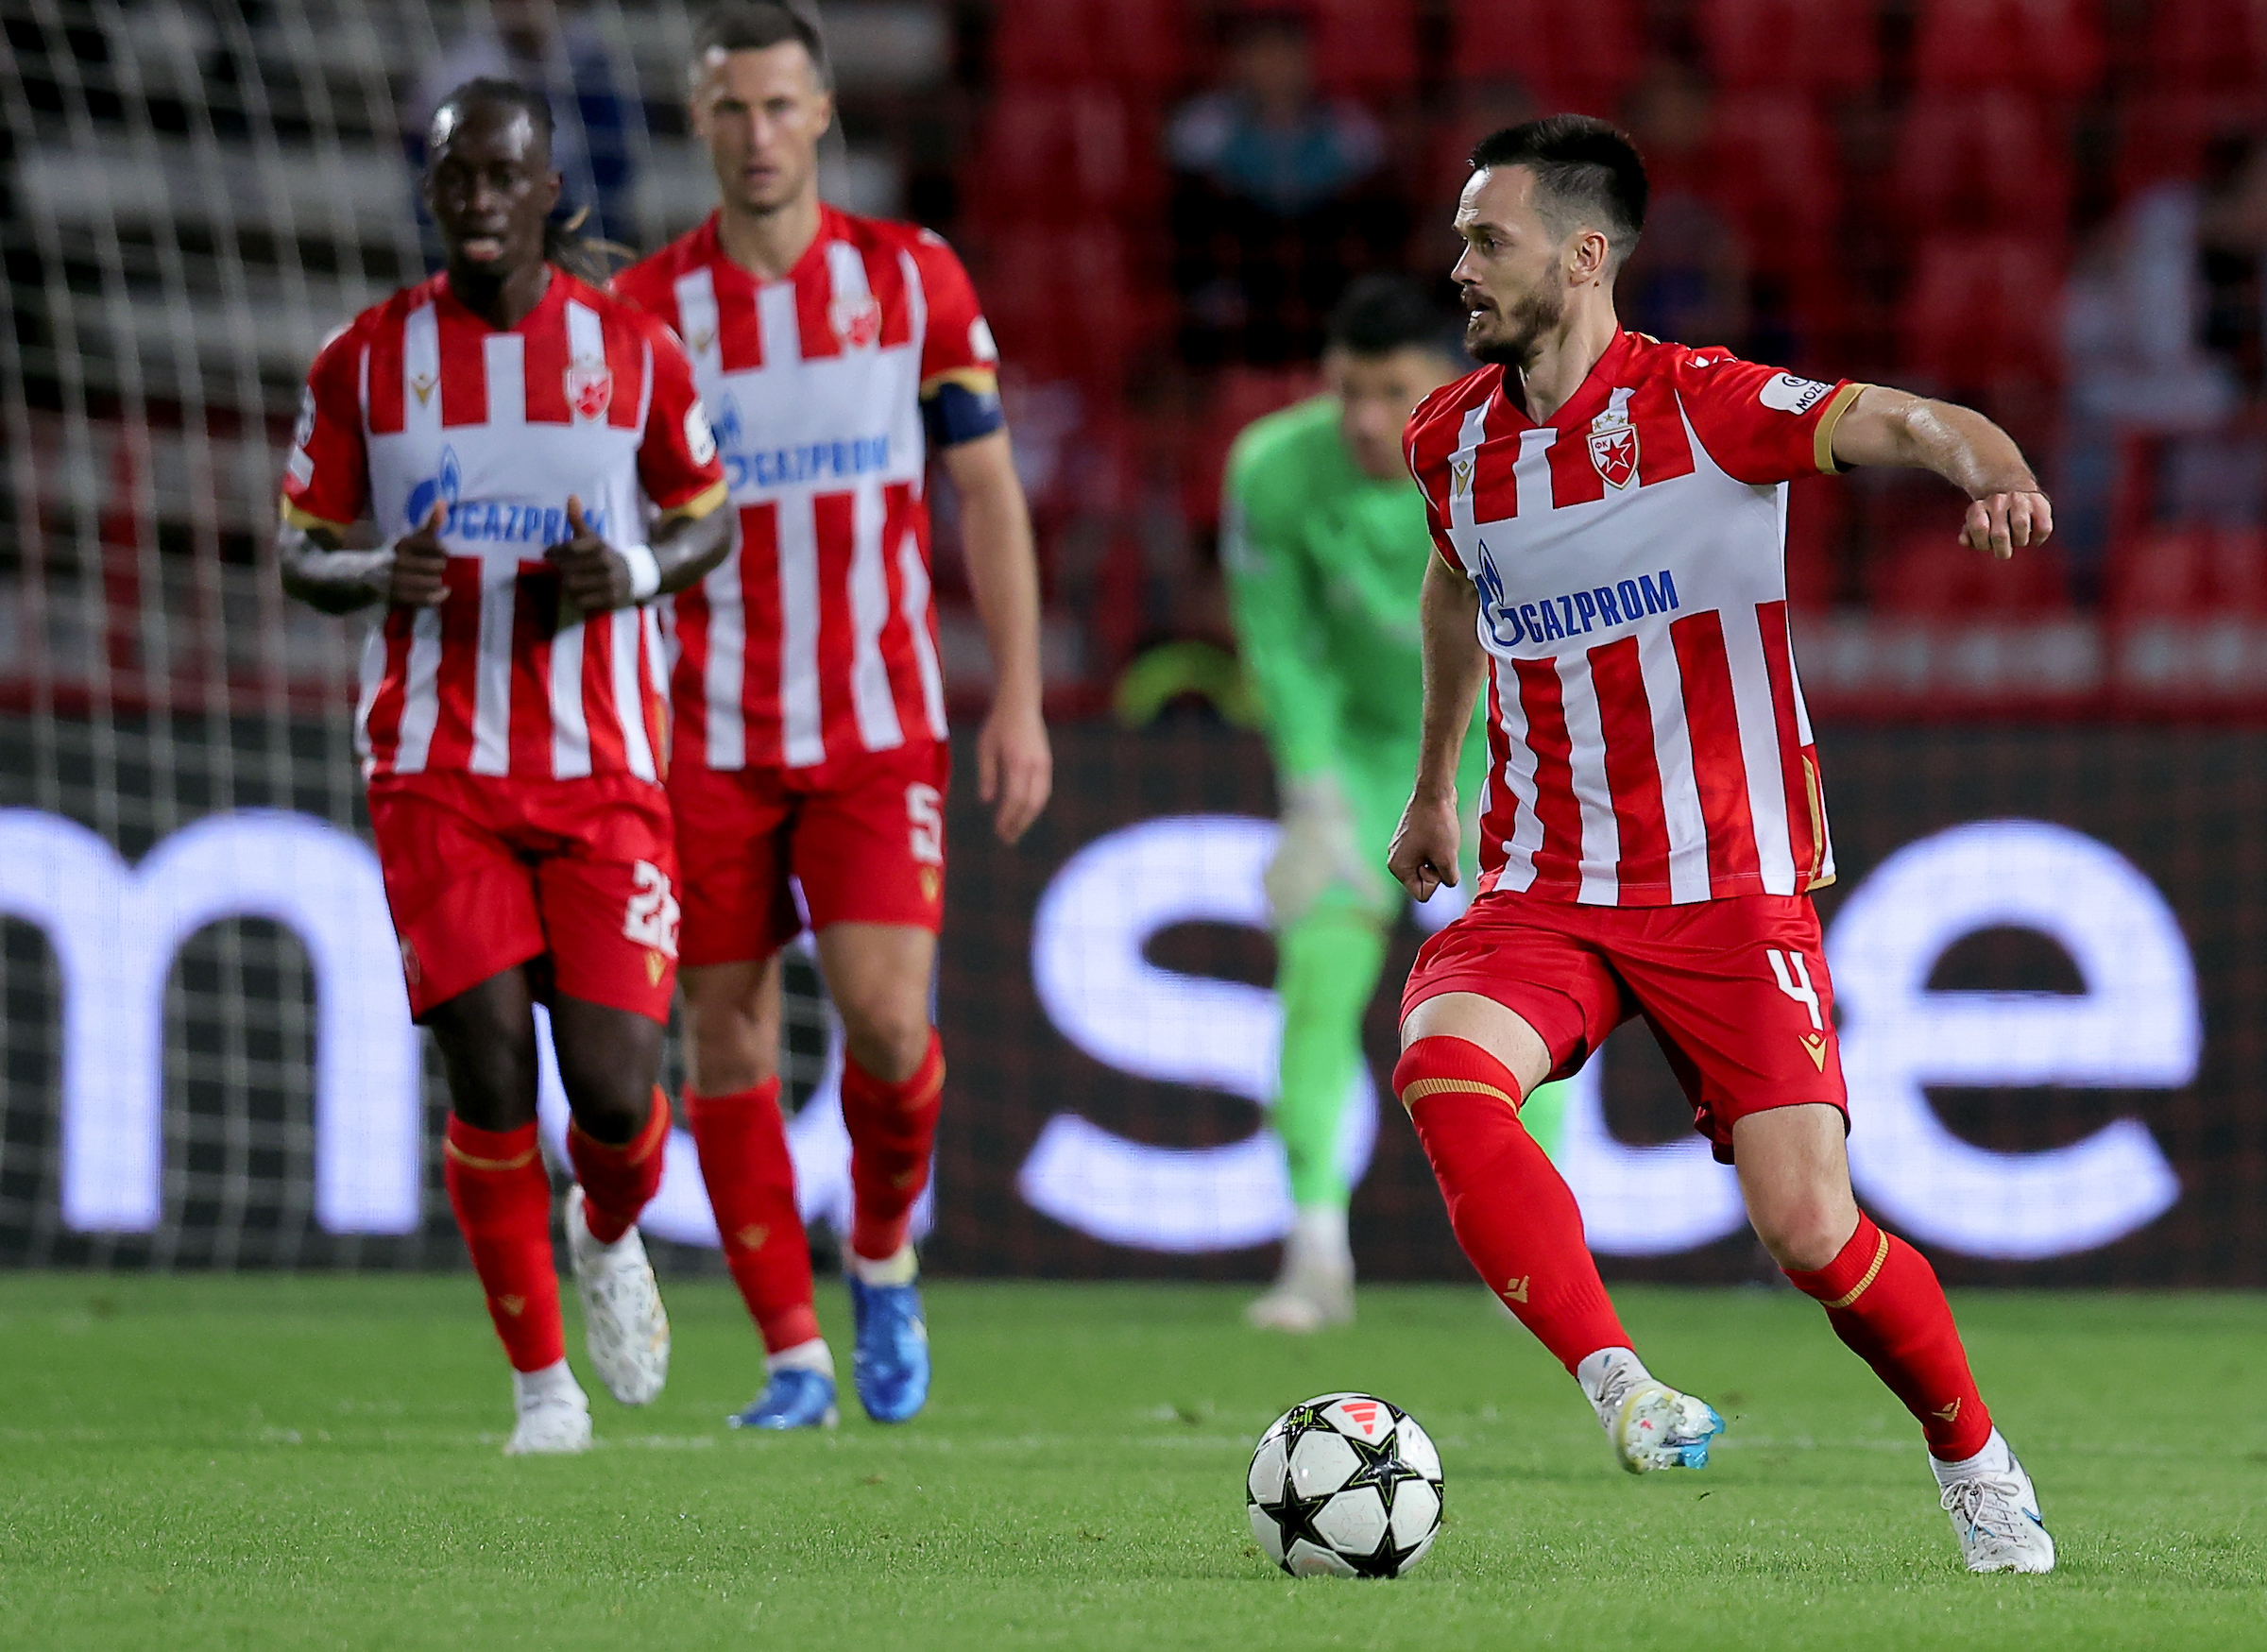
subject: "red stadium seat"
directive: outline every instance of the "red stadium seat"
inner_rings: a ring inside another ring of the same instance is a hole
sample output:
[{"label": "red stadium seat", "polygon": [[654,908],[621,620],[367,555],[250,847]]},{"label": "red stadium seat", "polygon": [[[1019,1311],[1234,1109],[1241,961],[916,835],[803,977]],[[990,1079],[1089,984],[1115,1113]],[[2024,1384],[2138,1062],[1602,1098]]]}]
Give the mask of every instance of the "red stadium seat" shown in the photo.
[{"label": "red stadium seat", "polygon": [[2105,57],[2093,0],[1921,0],[1915,50],[1915,80],[1925,91],[1997,88],[2070,97],[2088,90],[2099,77]]},{"label": "red stadium seat", "polygon": [[1305,9],[1315,21],[1314,60],[1318,84],[1329,94],[1394,100],[1413,93],[1418,75],[1417,31],[1415,0],[1308,0]]},{"label": "red stadium seat", "polygon": [[1816,268],[1835,257],[1831,234],[1841,205],[1841,174],[1833,139],[1810,99],[1800,95],[1760,92],[1732,94],[1718,101],[1712,117],[1711,162],[1704,192],[1731,214],[1740,227],[1752,264],[1776,270]]},{"label": "red stadium seat", "polygon": [[1879,60],[1875,36],[1877,9],[1872,0],[1701,0],[1696,19],[1708,71],[1723,88],[1819,91],[1869,88],[1878,77]]},{"label": "red stadium seat", "polygon": [[1517,79],[1532,89],[1544,112],[1561,109],[1613,116],[1622,95],[1642,71],[1644,59],[1639,6],[1632,0],[1590,0],[1569,5],[1562,0],[1452,0],[1453,74],[1458,80]]},{"label": "red stadium seat", "polygon": [[1154,203],[1163,190],[1163,176],[1154,137],[1136,130],[1127,101],[1107,86],[1088,86],[1058,91],[1008,90],[995,98],[985,115],[966,193],[972,215],[987,222],[1065,222],[1118,213],[1132,206]]},{"label": "red stadium seat", "polygon": [[1974,620],[2052,615],[2071,609],[2066,570],[2054,545],[2023,551],[2005,562],[1958,542],[1955,524],[1950,529],[1934,531],[1907,539],[1871,571],[1870,605],[1877,612],[1911,617]]},{"label": "red stadium seat", "polygon": [[2159,182],[2196,179],[2203,172],[2207,147],[2218,135],[2267,132],[2267,93],[2167,91],[2123,100],[2120,107],[2119,138],[2114,170],[2116,189],[2121,199]]},{"label": "red stadium seat", "polygon": [[1143,0],[1137,5],[1112,0],[997,0],[993,11],[993,60],[1002,84],[1049,88],[1104,79],[1151,89],[1168,87],[1189,77],[1193,38],[1184,8],[1177,0]]},{"label": "red stadium seat", "polygon": [[1818,612],[1832,606],[1839,594],[1839,570],[1849,509],[1849,489],[1831,477],[1814,476],[1795,480],[1789,487],[1786,541],[1786,574],[1789,605],[1798,611]]},{"label": "red stadium seat", "polygon": [[1069,377],[1104,387],[1121,382],[1134,346],[1148,328],[1149,311],[1130,278],[1124,240],[1114,223],[1099,220],[1059,230],[1028,225],[1004,230],[990,239],[977,281],[1005,365],[1037,381]]},{"label": "red stadium seat", "polygon": [[2267,0],[2153,0],[2144,62],[2151,87],[2166,94],[2191,95],[2200,91],[2267,91]]},{"label": "red stadium seat", "polygon": [[2059,377],[2060,356],[2057,324],[2064,270],[2062,260],[2052,249],[2015,235],[1938,234],[1922,242],[1901,315],[1904,365],[1940,388],[1970,391],[2005,384],[2051,383]]},{"label": "red stadium seat", "polygon": [[1210,405],[1200,420],[1195,420],[1183,468],[1183,506],[1191,522],[1209,523],[1217,520],[1227,455],[1236,436],[1254,420],[1316,393],[1320,385],[1308,368],[1266,368],[1236,366],[1226,369],[1216,383]]},{"label": "red stadium seat", "polygon": [[2121,619],[2180,617],[2185,618],[2267,618],[2267,537],[2258,529],[2196,528],[2156,532],[2133,544],[2119,547],[2110,559],[2109,604],[2112,614]]},{"label": "red stadium seat", "polygon": [[1918,231],[1952,228],[1997,229],[2057,241],[2068,233],[2072,181],[2068,145],[2037,103],[2007,93],[1930,94],[1915,100],[1905,116],[1899,146],[1897,170],[1902,201]]}]

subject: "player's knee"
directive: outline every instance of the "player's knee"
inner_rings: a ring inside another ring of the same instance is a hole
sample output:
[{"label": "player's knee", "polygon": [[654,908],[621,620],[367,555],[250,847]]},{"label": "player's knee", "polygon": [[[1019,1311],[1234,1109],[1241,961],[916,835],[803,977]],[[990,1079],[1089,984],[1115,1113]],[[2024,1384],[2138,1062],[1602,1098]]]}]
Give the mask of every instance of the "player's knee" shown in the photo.
[{"label": "player's knee", "polygon": [[1802,1198],[1751,1211],[1751,1222],[1760,1239],[1782,1269],[1798,1272],[1815,1271],[1831,1264],[1847,1239],[1851,1225],[1840,1201]]},{"label": "player's knee", "polygon": [[752,1035],[744,1025],[715,1029],[696,1027],[691,1043],[690,1085],[698,1094],[713,1097],[734,1096],[769,1081],[777,1072],[776,1039]]},{"label": "player's knee", "polygon": [[886,1082],[899,1082],[914,1074],[927,1052],[932,1030],[925,1007],[878,996],[863,1001],[845,999],[838,1004],[850,1054],[864,1070]]}]

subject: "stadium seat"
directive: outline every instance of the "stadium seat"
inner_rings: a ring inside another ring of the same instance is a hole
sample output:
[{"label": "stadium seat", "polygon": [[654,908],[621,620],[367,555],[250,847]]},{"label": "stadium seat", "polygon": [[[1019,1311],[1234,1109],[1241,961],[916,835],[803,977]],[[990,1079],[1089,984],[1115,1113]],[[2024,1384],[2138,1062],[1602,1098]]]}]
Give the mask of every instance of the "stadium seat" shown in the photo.
[{"label": "stadium seat", "polygon": [[1178,0],[1145,0],[1140,4],[1120,4],[1108,0],[997,0],[993,12],[993,61],[1002,85],[1050,88],[1101,79],[1153,90],[1173,86],[1190,76],[1194,37]]},{"label": "stadium seat", "polygon": [[1038,381],[1069,377],[1103,388],[1121,382],[1134,345],[1147,329],[1151,310],[1130,279],[1124,239],[1113,222],[1095,219],[1060,230],[1029,225],[1004,230],[990,238],[978,284],[1004,362]]},{"label": "stadium seat", "polygon": [[1870,86],[1880,72],[1873,0],[1701,0],[1695,18],[1709,73],[1722,88],[1788,91],[1849,91]]},{"label": "stadium seat", "polygon": [[1330,94],[1395,101],[1413,94],[1418,75],[1416,6],[1413,0],[1309,0],[1305,9],[1315,21],[1314,60],[1318,84]]},{"label": "stadium seat", "polygon": [[1958,542],[1955,524],[1909,537],[1872,569],[1868,584],[1871,608],[1882,614],[1945,620],[2005,619],[2047,616],[2067,612],[2071,606],[2066,571],[2055,546],[2029,549],[2003,562]]},{"label": "stadium seat", "polygon": [[1901,308],[1903,365],[1943,390],[1972,390],[2013,383],[2046,383],[2058,379],[2061,360],[2057,328],[2063,275],[2062,261],[2050,249],[2018,235],[1935,234],[1920,245],[1910,287]]},{"label": "stadium seat", "polygon": [[1705,192],[1734,218],[1741,230],[1752,264],[1778,270],[1815,268],[1836,256],[1830,237],[1841,202],[1841,173],[1832,137],[1810,98],[1799,94],[1752,91],[1720,98],[1713,113],[1712,158]]},{"label": "stadium seat", "polygon": [[1914,61],[1915,83],[1922,92],[1994,88],[2072,98],[2092,87],[2101,73],[2104,56],[2094,0],[1923,0],[1918,9]]},{"label": "stadium seat", "polygon": [[2151,90],[2169,95],[2192,95],[2198,92],[2267,91],[2267,0],[2152,0],[2143,65]]},{"label": "stadium seat", "polygon": [[1575,6],[1557,0],[1453,0],[1451,10],[1453,36],[1452,69],[1458,80],[1516,79],[1532,89],[1543,111],[1571,110],[1606,115],[1617,114],[1619,99],[1642,70],[1644,58],[1639,7],[1631,0],[1593,0]]},{"label": "stadium seat", "polygon": [[2160,530],[2112,551],[2107,597],[2112,617],[2122,620],[2148,618],[2267,618],[2267,536],[2258,529],[2197,526],[2180,530]]},{"label": "stadium seat", "polygon": [[1183,466],[1183,506],[1191,522],[1210,523],[1218,519],[1227,454],[1240,432],[1253,421],[1315,393],[1319,386],[1313,373],[1305,368],[1270,368],[1233,366],[1224,370],[1215,384],[1209,406],[1194,423]]},{"label": "stadium seat", "polygon": [[2006,230],[2057,242],[2068,234],[2072,184],[2069,145],[2048,113],[2035,102],[2004,93],[1926,94],[1909,106],[1899,140],[1897,170],[1901,203],[1916,232],[1955,228]]},{"label": "stadium seat", "polygon": [[1136,206],[1153,206],[1163,194],[1163,172],[1153,133],[1137,132],[1129,102],[1105,84],[1055,90],[1010,89],[994,97],[984,118],[975,158],[976,179],[965,192],[976,218],[997,222],[1062,222],[1120,213]]},{"label": "stadium seat", "polygon": [[1819,612],[1832,607],[1840,594],[1840,560],[1849,512],[1848,488],[1830,476],[1814,476],[1796,480],[1789,486],[1785,564],[1789,605],[1800,612]]},{"label": "stadium seat", "polygon": [[2118,140],[2113,170],[2115,189],[2120,199],[2158,183],[2197,179],[2202,171],[2207,147],[2220,135],[2267,131],[2267,92],[2167,90],[2122,99],[2119,107]]}]

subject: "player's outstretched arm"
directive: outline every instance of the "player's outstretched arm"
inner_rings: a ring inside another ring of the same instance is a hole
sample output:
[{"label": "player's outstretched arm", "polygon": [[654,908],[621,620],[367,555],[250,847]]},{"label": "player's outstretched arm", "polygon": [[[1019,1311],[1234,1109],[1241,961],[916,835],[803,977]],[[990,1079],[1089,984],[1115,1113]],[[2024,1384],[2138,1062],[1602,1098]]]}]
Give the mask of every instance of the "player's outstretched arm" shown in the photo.
[{"label": "player's outstretched arm", "polygon": [[560,571],[564,594],[585,612],[608,611],[674,592],[697,582],[723,560],[730,550],[733,512],[711,500],[704,512],[674,512],[658,520],[645,544],[619,547],[608,544],[587,525],[578,498],[571,496],[566,504],[571,538],[546,551],[545,557]]},{"label": "player's outstretched arm", "polygon": [[279,534],[278,552],[284,593],[328,614],[344,614],[381,601],[411,606],[435,606],[444,599],[447,554],[437,536],[444,515],[436,503],[426,521],[390,546],[370,550],[342,549],[340,530],[327,523],[286,516]]},{"label": "player's outstretched arm", "polygon": [[1478,595],[1469,579],[1436,556],[1429,560],[1421,600],[1423,682],[1421,749],[1413,791],[1389,852],[1388,868],[1416,901],[1426,902],[1440,886],[1457,886],[1460,827],[1457,816],[1457,773],[1488,664],[1477,636]]},{"label": "player's outstretched arm", "polygon": [[1014,466],[1008,433],[1003,429],[943,448],[942,461],[960,496],[963,543],[973,597],[986,636],[996,679],[992,707],[980,730],[978,746],[979,795],[995,809],[995,831],[1003,843],[1014,843],[1043,810],[1051,793],[1051,750],[1042,713],[1039,579],[1028,505]]},{"label": "player's outstretched arm", "polygon": [[2043,544],[2053,532],[2052,504],[2012,437],[1983,415],[1967,408],[1882,386],[1867,386],[1844,414],[1832,432],[1832,454],[1843,465],[1925,467],[1964,490],[1971,501],[1962,530],[1962,542],[2006,560],[2015,547]]}]

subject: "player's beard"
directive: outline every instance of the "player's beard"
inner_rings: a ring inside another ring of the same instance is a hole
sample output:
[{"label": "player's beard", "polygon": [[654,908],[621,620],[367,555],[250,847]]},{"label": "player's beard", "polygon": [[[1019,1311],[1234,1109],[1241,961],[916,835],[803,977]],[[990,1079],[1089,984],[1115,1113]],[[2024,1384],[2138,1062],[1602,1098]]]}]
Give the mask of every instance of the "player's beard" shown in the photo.
[{"label": "player's beard", "polygon": [[1524,368],[1531,362],[1543,336],[1560,324],[1566,308],[1563,291],[1554,287],[1534,289],[1520,296],[1504,314],[1500,331],[1491,335],[1483,331],[1489,318],[1485,314],[1468,319],[1465,341],[1468,353],[1484,364]]}]

